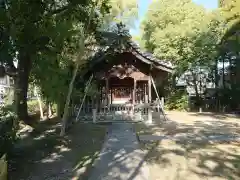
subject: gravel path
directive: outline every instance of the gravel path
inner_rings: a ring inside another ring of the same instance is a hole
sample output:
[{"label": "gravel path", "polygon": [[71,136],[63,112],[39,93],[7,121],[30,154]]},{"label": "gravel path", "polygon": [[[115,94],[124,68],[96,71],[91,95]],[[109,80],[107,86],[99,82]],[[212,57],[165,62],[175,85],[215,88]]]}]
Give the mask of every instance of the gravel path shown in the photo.
[{"label": "gravel path", "polygon": [[145,154],[140,148],[136,136],[135,132],[133,130],[133,125],[129,123],[113,123],[109,128],[109,132],[99,158],[95,165],[95,167],[89,180],[148,180],[149,172],[145,162]]}]

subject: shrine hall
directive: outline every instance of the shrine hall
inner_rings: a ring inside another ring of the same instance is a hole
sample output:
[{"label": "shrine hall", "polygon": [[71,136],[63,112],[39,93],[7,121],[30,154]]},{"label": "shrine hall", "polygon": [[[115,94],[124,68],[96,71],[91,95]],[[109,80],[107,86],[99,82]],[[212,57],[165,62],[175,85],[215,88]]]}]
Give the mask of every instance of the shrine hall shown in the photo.
[{"label": "shrine hall", "polygon": [[111,109],[111,107],[120,107],[120,109],[124,107],[130,107],[131,111],[137,104],[150,104],[158,97],[154,90],[154,86],[160,88],[164,81],[167,77],[169,73],[172,73],[173,67],[171,63],[167,61],[162,60],[155,58],[152,54],[141,51],[138,45],[131,41],[130,41],[126,50],[106,56],[106,53],[101,55],[95,55],[98,57],[93,61],[91,62],[91,66],[85,76],[89,77],[92,75],[97,83],[98,91],[95,95],[87,96],[83,103],[82,112],[91,112],[93,108],[105,110],[106,108]]}]

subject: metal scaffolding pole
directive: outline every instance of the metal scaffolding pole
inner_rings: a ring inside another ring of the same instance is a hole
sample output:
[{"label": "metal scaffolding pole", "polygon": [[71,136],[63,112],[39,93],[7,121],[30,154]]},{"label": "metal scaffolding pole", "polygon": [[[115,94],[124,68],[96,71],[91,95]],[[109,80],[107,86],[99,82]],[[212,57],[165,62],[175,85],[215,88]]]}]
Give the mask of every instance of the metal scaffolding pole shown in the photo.
[{"label": "metal scaffolding pole", "polygon": [[154,81],[151,75],[150,78],[152,82],[155,92],[157,96],[158,100],[161,110],[162,113],[164,117],[165,122],[167,119],[167,118],[162,105],[158,92]]},{"label": "metal scaffolding pole", "polygon": [[75,121],[77,122],[81,111],[85,100],[87,94],[92,80],[93,78],[93,74],[92,74],[89,79],[86,85],[84,93],[84,96],[81,104],[77,115]]}]

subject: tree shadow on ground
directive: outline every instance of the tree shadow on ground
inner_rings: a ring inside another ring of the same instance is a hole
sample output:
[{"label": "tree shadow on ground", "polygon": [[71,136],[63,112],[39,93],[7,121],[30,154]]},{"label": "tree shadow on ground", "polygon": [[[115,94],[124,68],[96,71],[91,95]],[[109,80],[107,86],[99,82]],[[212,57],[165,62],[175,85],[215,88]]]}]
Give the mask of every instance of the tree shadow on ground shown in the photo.
[{"label": "tree shadow on ground", "polygon": [[9,180],[24,179],[34,180],[51,179],[65,180],[68,179],[87,179],[90,170],[95,159],[97,158],[103,143],[106,131],[106,125],[98,125],[78,123],[73,128],[69,130],[68,135],[64,138],[59,136],[60,130],[60,122],[56,119],[51,119],[43,122],[39,122],[31,132],[17,143],[12,153],[9,165]]},{"label": "tree shadow on ground", "polygon": [[140,149],[138,142],[136,138],[135,133],[133,130],[132,123],[114,123],[109,129],[107,138],[106,139],[104,147],[101,153],[101,159],[98,161],[91,177],[89,180],[100,180],[107,179],[120,180],[147,179],[148,174],[145,165],[146,159],[145,152]]},{"label": "tree shadow on ground", "polygon": [[201,113],[195,112],[191,113],[189,113],[189,115],[197,117],[200,116],[210,117],[220,119],[225,120],[229,118],[240,118],[240,115],[239,114],[229,113],[225,114],[227,113],[208,112],[203,112]]},{"label": "tree shadow on ground", "polygon": [[204,178],[217,180],[230,179],[236,180],[240,179],[240,127],[237,123],[226,121],[218,120],[195,121],[191,124],[178,123],[177,121],[172,121],[164,122],[156,118],[153,125],[137,124],[136,130],[140,136],[145,134],[165,137],[157,141],[149,139],[148,141],[140,141],[142,148],[148,151],[147,161],[151,167],[151,174],[153,179],[204,179]]}]

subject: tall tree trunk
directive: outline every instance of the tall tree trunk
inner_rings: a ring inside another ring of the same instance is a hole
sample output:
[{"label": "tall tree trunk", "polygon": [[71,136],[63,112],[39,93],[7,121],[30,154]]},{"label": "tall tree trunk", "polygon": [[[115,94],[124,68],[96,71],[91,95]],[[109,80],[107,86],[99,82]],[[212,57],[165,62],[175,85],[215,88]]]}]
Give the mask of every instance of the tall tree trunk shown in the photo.
[{"label": "tall tree trunk", "polygon": [[37,89],[36,85],[34,88],[34,94],[36,94],[39,106],[40,116],[41,120],[45,119],[44,118],[43,110],[42,105],[41,97],[38,92]]},{"label": "tall tree trunk", "polygon": [[40,117],[43,121],[44,117],[42,105],[41,97],[39,96],[37,96],[37,98],[39,106],[40,113]]},{"label": "tall tree trunk", "polygon": [[69,114],[69,106],[70,102],[73,89],[74,84],[78,70],[79,64],[76,64],[76,67],[75,67],[71,81],[69,85],[69,88],[66,101],[64,108],[64,112],[62,120],[62,124],[61,131],[60,135],[63,136],[65,135],[66,128],[68,116]]},{"label": "tall tree trunk", "polygon": [[[62,99],[58,99],[57,103],[56,106],[57,104],[56,110],[56,114],[59,119],[61,119],[63,114],[63,109],[64,101]],[[64,98],[65,100],[65,95]]]},{"label": "tall tree trunk", "polygon": [[194,72],[194,70],[189,72],[191,72],[192,79],[193,77],[192,82],[193,88],[195,92],[196,101],[195,104],[197,107],[195,108],[200,108],[201,104],[200,106],[201,103],[200,100],[201,102],[200,97],[201,99],[200,94],[202,92],[199,92],[199,86],[198,82],[199,84],[199,78],[198,80],[199,76],[198,78],[199,75]]},{"label": "tall tree trunk", "polygon": [[56,113],[58,118],[61,119],[61,105],[60,101],[57,102]]},{"label": "tall tree trunk", "polygon": [[16,78],[15,95],[16,111],[19,119],[24,121],[27,122],[28,118],[27,98],[29,76],[31,68],[31,61],[30,57],[27,53],[21,52],[19,52],[19,56],[18,67],[17,69],[18,75]]},{"label": "tall tree trunk", "polygon": [[[68,116],[69,114],[69,106],[73,89],[74,84],[79,67],[79,62],[75,64],[75,66],[73,74],[71,81],[69,85],[68,92],[64,108],[64,112],[62,120],[62,124],[61,131],[60,135],[63,136],[65,135],[66,128]],[[91,10],[88,22],[86,26],[86,27],[81,34],[80,40],[79,43],[80,43],[79,52],[77,59],[77,61],[79,61],[83,59],[81,58],[84,53],[85,47],[84,43],[85,41],[85,29],[86,31],[87,33],[90,23],[91,19],[92,20],[94,13],[95,6],[93,6]],[[96,5],[97,5],[99,0],[97,0]]]},{"label": "tall tree trunk", "polygon": [[52,115],[53,114],[51,105],[50,101],[47,101],[47,118],[49,119]]}]

